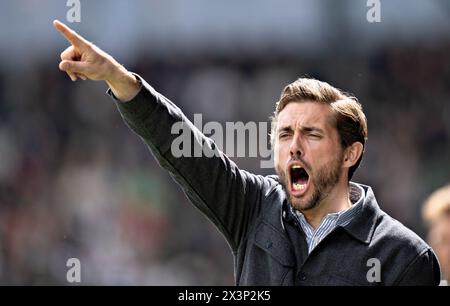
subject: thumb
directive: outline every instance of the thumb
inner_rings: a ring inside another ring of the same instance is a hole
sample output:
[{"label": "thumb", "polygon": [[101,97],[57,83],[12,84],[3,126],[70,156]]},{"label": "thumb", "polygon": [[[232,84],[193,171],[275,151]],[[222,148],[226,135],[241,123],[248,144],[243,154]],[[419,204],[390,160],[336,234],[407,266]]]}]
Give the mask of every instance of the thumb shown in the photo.
[{"label": "thumb", "polygon": [[73,72],[81,74],[85,74],[86,71],[87,73],[88,66],[86,63],[78,61],[63,60],[59,65],[60,70],[68,72]]}]

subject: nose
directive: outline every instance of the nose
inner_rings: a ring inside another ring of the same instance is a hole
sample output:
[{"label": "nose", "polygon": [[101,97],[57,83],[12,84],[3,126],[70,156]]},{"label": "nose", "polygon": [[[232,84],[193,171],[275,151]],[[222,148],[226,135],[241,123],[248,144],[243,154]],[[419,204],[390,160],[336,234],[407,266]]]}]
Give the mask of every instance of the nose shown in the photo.
[{"label": "nose", "polygon": [[292,140],[290,146],[290,155],[293,157],[303,157],[301,156],[305,153],[304,152],[301,141],[300,135],[294,135],[292,138]]}]

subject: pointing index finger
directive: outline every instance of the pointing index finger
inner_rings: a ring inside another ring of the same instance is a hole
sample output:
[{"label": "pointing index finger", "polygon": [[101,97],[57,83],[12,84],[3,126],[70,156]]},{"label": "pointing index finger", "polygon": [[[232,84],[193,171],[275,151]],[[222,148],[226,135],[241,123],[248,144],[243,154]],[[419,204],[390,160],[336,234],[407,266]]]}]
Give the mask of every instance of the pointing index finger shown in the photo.
[{"label": "pointing index finger", "polygon": [[66,39],[75,47],[81,48],[86,46],[87,45],[87,41],[81,36],[67,26],[63,23],[58,20],[54,20],[53,23],[54,27],[65,36]]}]

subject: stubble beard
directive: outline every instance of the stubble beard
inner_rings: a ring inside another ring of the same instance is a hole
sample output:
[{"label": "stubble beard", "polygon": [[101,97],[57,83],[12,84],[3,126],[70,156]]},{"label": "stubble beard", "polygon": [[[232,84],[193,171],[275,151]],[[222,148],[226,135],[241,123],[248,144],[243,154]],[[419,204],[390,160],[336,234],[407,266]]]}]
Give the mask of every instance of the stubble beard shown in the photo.
[{"label": "stubble beard", "polygon": [[[340,154],[331,164],[325,165],[316,171],[312,172],[310,167],[306,168],[309,174],[310,184],[308,192],[310,192],[312,187],[313,192],[308,198],[299,198],[293,197],[290,193],[288,178],[285,171],[277,167],[276,171],[280,179],[281,184],[287,196],[290,205],[301,212],[313,209],[315,207],[325,199],[326,199],[332,190],[340,180],[341,176],[341,168],[343,160],[343,154]],[[306,162],[302,163],[306,166]]]}]

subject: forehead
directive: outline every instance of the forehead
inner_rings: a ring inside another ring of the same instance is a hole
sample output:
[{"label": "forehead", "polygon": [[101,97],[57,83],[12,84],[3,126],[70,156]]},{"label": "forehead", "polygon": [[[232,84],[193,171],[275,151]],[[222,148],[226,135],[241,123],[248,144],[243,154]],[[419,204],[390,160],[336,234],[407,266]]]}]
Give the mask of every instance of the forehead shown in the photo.
[{"label": "forehead", "polygon": [[332,120],[331,106],[323,103],[304,101],[306,102],[291,102],[285,106],[278,116],[278,121],[277,128],[289,126],[292,127],[311,126],[318,127],[324,129],[333,129]]}]

